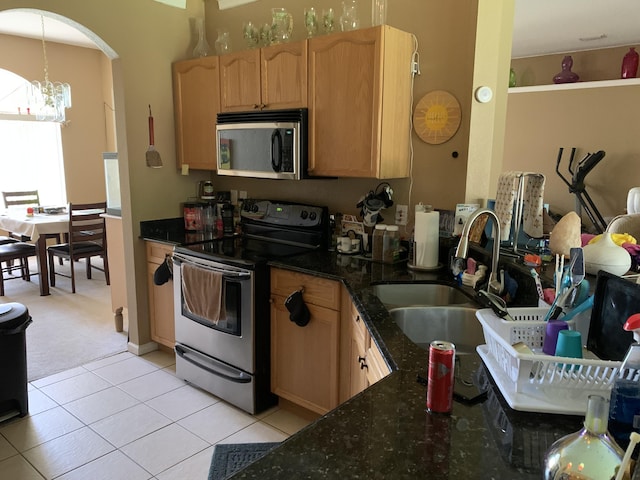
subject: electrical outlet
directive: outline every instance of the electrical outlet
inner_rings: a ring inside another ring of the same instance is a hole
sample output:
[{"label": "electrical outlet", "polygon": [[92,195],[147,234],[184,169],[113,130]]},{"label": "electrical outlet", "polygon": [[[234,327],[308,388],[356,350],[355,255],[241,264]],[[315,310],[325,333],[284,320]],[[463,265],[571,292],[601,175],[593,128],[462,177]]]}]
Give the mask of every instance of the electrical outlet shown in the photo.
[{"label": "electrical outlet", "polygon": [[397,205],[396,208],[395,220],[395,224],[400,225],[407,225],[408,210],[408,206],[406,205]]},{"label": "electrical outlet", "polygon": [[239,191],[238,196],[238,197],[240,200],[244,200],[247,199],[247,191]]}]

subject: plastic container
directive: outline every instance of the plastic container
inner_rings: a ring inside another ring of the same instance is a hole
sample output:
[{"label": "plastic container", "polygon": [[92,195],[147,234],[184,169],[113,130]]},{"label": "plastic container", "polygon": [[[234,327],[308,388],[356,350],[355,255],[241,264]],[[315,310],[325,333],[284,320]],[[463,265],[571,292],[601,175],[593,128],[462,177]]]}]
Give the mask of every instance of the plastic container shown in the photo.
[{"label": "plastic container", "polygon": [[374,231],[372,237],[372,260],[377,261],[383,261],[383,250],[384,234],[386,230],[387,226],[383,224],[375,224]]},{"label": "plastic container", "polygon": [[[600,360],[590,352],[586,351],[582,359],[558,357],[542,354],[542,349],[546,324],[543,320],[549,308],[510,308],[509,312],[515,321],[504,320],[496,316],[491,309],[477,310],[476,315],[482,326],[486,345],[477,346],[477,350],[511,408],[526,411],[582,415],[586,412],[588,396],[594,394],[601,395],[608,399],[615,379],[621,366],[621,362]],[[583,331],[585,327],[574,320],[568,320],[569,329]],[[524,353],[513,347],[519,342],[526,344],[533,353]],[[573,368],[565,368],[569,364]]]},{"label": "plastic container", "polygon": [[383,241],[383,246],[382,259],[384,263],[393,263],[399,256],[399,227],[396,225],[389,225],[384,232]]},{"label": "plastic container", "polygon": [[632,343],[622,363],[620,374],[615,379],[611,394],[609,410],[609,428],[613,437],[621,447],[626,448],[629,443],[631,432],[640,433],[640,343]]}]

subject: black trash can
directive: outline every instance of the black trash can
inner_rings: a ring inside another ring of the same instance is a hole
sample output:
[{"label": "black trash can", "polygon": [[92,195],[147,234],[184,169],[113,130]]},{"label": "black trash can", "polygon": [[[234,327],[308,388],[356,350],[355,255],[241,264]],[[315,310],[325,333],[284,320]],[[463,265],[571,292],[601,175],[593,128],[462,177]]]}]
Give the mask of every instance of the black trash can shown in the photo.
[{"label": "black trash can", "polygon": [[27,309],[24,305],[17,303],[0,304],[0,415],[9,418],[16,415],[23,417],[28,413],[26,342],[26,329],[32,320]]}]

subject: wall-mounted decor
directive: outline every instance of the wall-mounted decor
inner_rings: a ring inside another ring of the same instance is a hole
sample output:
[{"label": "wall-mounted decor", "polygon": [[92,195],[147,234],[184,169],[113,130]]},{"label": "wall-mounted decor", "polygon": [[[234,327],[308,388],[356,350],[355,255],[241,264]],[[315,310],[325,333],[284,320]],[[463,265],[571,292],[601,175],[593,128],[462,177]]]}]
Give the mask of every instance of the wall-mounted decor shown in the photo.
[{"label": "wall-mounted decor", "polygon": [[437,90],[426,94],[420,100],[416,106],[414,111],[413,120],[414,128],[419,137],[425,142],[431,144],[441,144],[452,138],[456,133],[460,125],[461,119],[461,108],[459,103],[455,97],[449,92],[441,90]]}]

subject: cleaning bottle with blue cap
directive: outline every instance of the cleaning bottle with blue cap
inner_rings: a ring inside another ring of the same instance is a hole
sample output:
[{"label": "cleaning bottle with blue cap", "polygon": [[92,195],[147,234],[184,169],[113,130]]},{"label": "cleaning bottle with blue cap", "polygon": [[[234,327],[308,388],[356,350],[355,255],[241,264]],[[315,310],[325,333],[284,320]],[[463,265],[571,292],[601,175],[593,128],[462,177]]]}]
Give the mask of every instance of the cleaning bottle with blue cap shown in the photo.
[{"label": "cleaning bottle with blue cap", "polygon": [[623,326],[624,330],[633,332],[634,340],[626,354],[618,375],[615,379],[611,394],[609,414],[609,431],[619,445],[624,449],[628,445],[631,432],[640,433],[640,312],[630,316]]}]

